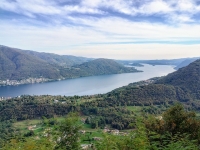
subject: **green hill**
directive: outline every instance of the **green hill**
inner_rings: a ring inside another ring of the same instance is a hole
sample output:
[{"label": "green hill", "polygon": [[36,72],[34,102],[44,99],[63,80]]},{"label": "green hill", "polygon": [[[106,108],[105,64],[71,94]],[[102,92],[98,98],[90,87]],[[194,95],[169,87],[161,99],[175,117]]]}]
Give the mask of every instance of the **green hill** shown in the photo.
[{"label": "green hill", "polygon": [[177,71],[173,73],[172,73],[165,77],[157,81],[156,83],[161,84],[177,86],[183,89],[187,90],[196,98],[200,99],[200,59],[199,59],[194,62],[190,64],[186,67],[181,68]]},{"label": "green hill", "polygon": [[200,60],[197,60],[186,67],[179,69],[179,70],[164,77],[148,85],[136,86],[138,85],[132,84],[119,88],[108,93],[106,98],[103,100],[98,102],[100,107],[101,105],[112,106],[126,105],[130,106],[139,105],[165,104],[165,103],[182,102],[189,107],[200,109]]},{"label": "green hill", "polygon": [[182,68],[197,60],[198,59],[200,58],[189,58],[185,60],[175,67],[174,69],[179,70],[177,69]]},{"label": "green hill", "polygon": [[125,67],[122,65],[113,60],[109,59],[105,59],[101,58],[102,59],[97,59],[87,62],[84,63],[79,65],[76,65],[70,68],[64,68],[60,70],[62,76],[66,78],[73,78],[89,76],[102,75],[111,74],[128,73],[134,72],[138,72],[139,71],[134,68],[130,67]]},{"label": "green hill", "polygon": [[59,78],[60,76],[59,72],[56,67],[53,66],[41,59],[27,54],[25,53],[21,50],[13,48],[6,47],[4,46],[0,46],[0,80],[8,80],[6,79],[13,80],[19,80],[32,77],[36,78],[41,77],[52,79]]},{"label": "green hill", "polygon": [[51,64],[55,64],[60,66],[69,67],[70,67],[74,65],[81,64],[88,61],[92,60],[93,59],[83,57],[79,57],[68,55],[59,55],[51,53],[38,52],[32,51],[27,51],[29,50],[25,51],[24,52],[24,53],[29,54],[29,55],[37,57]]},{"label": "green hill", "polygon": [[31,78],[43,78],[55,80],[61,78],[76,78],[86,76],[100,75],[109,74],[126,73],[133,72],[137,72],[137,70],[133,68],[128,68],[123,66],[119,64],[113,60],[105,59],[101,59],[93,60],[88,58],[80,57],[65,55],[59,55],[48,53],[42,53],[31,51],[27,51],[8,47],[4,46],[0,46],[0,80],[19,80]]}]

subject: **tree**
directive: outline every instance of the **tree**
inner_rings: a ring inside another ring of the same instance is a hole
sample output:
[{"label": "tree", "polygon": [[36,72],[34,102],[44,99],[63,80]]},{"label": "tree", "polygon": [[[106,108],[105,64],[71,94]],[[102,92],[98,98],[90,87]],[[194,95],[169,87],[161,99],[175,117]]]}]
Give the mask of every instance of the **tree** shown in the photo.
[{"label": "tree", "polygon": [[65,150],[63,149],[70,150],[76,150],[80,149],[80,144],[79,139],[80,135],[79,131],[81,128],[81,126],[79,122],[78,114],[76,113],[69,113],[64,121],[60,123],[59,127],[58,125],[58,130],[56,138],[57,144],[57,145],[55,149],[60,149]]},{"label": "tree", "polygon": [[148,133],[148,137],[152,146],[165,148],[169,146],[171,147],[174,146],[179,146],[181,150],[182,149],[184,149],[180,147],[184,147],[188,146],[187,141],[191,141],[189,142],[191,147],[192,143],[193,145],[197,145],[198,142],[199,144],[200,138],[200,122],[196,117],[195,113],[193,112],[189,112],[185,111],[183,106],[180,104],[175,104],[177,105],[173,106],[163,113],[162,118],[157,118],[154,116],[149,117],[149,119],[145,121],[146,128],[149,130]]}]

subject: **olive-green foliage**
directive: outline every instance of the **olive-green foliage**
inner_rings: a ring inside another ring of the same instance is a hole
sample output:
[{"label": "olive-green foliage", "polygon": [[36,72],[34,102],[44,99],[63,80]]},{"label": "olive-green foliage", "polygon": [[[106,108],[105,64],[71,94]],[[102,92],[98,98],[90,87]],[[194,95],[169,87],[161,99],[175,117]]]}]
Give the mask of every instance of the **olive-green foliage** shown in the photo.
[{"label": "olive-green foliage", "polygon": [[[185,111],[181,105],[175,105],[163,113],[163,118],[157,118],[154,116],[150,116],[148,119],[143,117],[138,117],[135,122],[135,126],[134,130],[130,130],[127,135],[115,135],[107,133],[103,134],[103,138],[99,141],[94,142],[91,146],[91,150],[155,150],[180,150],[178,149],[187,150],[198,150],[199,142],[200,121],[196,119],[194,113]],[[34,136],[21,138],[17,138],[4,143],[6,145],[1,149],[6,150],[45,150],[51,150],[56,149],[61,150],[65,149],[70,150],[80,150],[80,136],[79,131],[81,128],[77,113],[70,113],[65,120],[60,123],[54,124],[54,129],[50,132],[48,137],[37,139],[36,140]],[[51,122],[51,118],[49,121],[43,121],[46,123]]]},{"label": "olive-green foliage", "polygon": [[8,143],[1,149],[4,150],[54,150],[54,143],[47,138],[38,139],[37,141],[37,139],[33,139],[29,138],[30,139],[25,139],[25,141],[21,141],[14,139],[10,140],[9,143]]},{"label": "olive-green foliage", "polygon": [[1,46],[0,49],[0,80],[5,80],[9,79],[16,80],[26,79],[31,77],[34,78],[38,78],[42,76],[42,77],[52,79],[58,78],[60,77],[59,72],[55,67],[46,62],[39,58],[29,55],[18,49],[11,48],[3,46]]},{"label": "olive-green foliage", "polygon": [[133,113],[125,107],[112,107],[108,106],[102,107],[101,106],[97,107],[98,103],[93,103],[89,100],[93,98],[92,102],[96,99],[100,99],[103,95],[96,95],[95,97],[89,96],[81,96],[83,97],[76,96],[72,97],[58,96],[50,96],[46,95],[42,96],[30,96],[26,95],[19,98],[15,98],[5,101],[0,101],[0,120],[2,121],[11,119],[20,120],[32,119],[36,118],[47,117],[47,118],[52,117],[55,115],[62,116],[67,114],[72,111],[77,111],[82,113],[85,115],[91,115],[92,124],[97,121],[97,127],[103,127],[107,124],[111,124],[112,128],[123,129],[128,128],[129,124],[135,121],[134,120]]},{"label": "olive-green foliage", "polygon": [[2,147],[4,145],[5,141],[9,141],[11,139],[16,136],[17,131],[16,130],[13,126],[12,124],[13,122],[12,120],[8,120],[6,121],[0,121],[0,147]]},{"label": "olive-green foliage", "polygon": [[55,149],[62,150],[66,149],[67,150],[79,150],[80,148],[80,142],[79,137],[80,139],[80,134],[79,130],[81,129],[81,126],[79,122],[78,114],[74,113],[70,113],[66,118],[66,119],[59,124],[57,129],[56,130],[56,136],[55,140],[57,143]]},{"label": "olive-green foliage", "polygon": [[188,143],[193,143],[188,146],[196,145],[194,146],[198,145],[200,138],[199,134],[200,130],[200,121],[195,117],[195,113],[185,111],[182,105],[178,104],[169,109],[163,113],[162,118],[160,117],[156,118],[153,116],[146,120],[145,123],[147,129],[149,130],[148,135],[151,145],[153,145],[160,148],[166,147],[170,145],[175,145],[179,144],[180,148],[184,146],[184,144],[188,145]]},{"label": "olive-green foliage", "polygon": [[195,98],[200,99],[200,80],[200,59],[199,59],[185,67],[181,68],[177,71],[168,75],[165,77],[157,81],[158,84],[164,84],[176,86],[180,87],[185,90],[187,90],[187,94],[189,91],[191,95],[191,97]]},{"label": "olive-green foliage", "polygon": [[40,53],[32,51],[25,51],[18,49],[8,47],[4,46],[0,46],[0,80],[19,80],[31,78],[39,78],[41,77],[54,80],[54,79],[65,78],[75,78],[79,77],[96,75],[111,74],[122,73],[137,72],[137,70],[133,68],[124,67],[113,60],[105,59],[99,59],[90,61],[91,59],[81,57],[69,56],[60,56],[55,54],[45,53]]}]

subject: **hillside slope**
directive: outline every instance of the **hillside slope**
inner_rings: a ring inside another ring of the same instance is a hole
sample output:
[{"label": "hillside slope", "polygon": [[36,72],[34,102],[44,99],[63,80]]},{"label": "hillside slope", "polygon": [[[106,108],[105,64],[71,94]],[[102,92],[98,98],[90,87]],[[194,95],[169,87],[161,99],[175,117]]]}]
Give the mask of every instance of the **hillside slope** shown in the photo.
[{"label": "hillside slope", "polygon": [[113,60],[109,59],[105,59],[101,58],[100,59],[96,59],[92,61],[84,63],[83,64],[74,66],[74,68],[78,68],[85,71],[86,72],[90,72],[92,74],[112,74],[123,73],[132,72],[136,72],[137,70],[133,68],[124,67],[124,66],[119,64]]},{"label": "hillside slope", "polygon": [[13,80],[19,80],[32,77],[38,78],[36,77],[42,77],[51,79],[58,78],[60,77],[59,72],[55,67],[49,64],[43,60],[39,58],[29,55],[18,49],[6,47],[4,46],[0,46],[0,80],[8,80],[6,79]]},{"label": "hillside slope", "polygon": [[[119,64],[113,60],[105,59],[101,59],[93,60],[88,58],[80,57],[65,55],[60,55],[48,53],[38,53],[40,52],[22,50],[5,46],[0,46],[0,81],[11,80],[19,80],[33,78],[42,78],[49,79],[56,80],[62,78],[62,79],[75,78],[86,76],[100,75],[109,74],[126,73],[133,72],[137,72],[137,70],[133,68],[128,68],[123,66]],[[21,85],[21,82],[16,83]],[[7,85],[13,85],[10,83]]]},{"label": "hillside slope", "polygon": [[185,89],[189,90],[192,94],[194,96],[199,99],[200,99],[200,59],[199,59],[185,67],[181,68],[177,71],[173,73],[172,73],[165,77],[157,81],[156,83],[161,84],[165,84],[169,85],[178,86]]},{"label": "hillside slope", "polygon": [[154,83],[147,85],[138,86],[133,84],[116,89],[108,93],[106,98],[103,100],[98,102],[99,106],[104,105],[112,106],[125,105],[131,106],[136,105],[144,105],[161,104],[177,102],[182,102],[189,107],[196,107],[196,109],[200,109],[200,60],[197,60],[186,67],[182,68],[177,71],[166,76],[158,80]]},{"label": "hillside slope", "polygon": [[90,60],[91,60],[91,59],[83,57],[79,57],[68,55],[59,55],[51,53],[47,53],[41,52],[30,51],[26,50],[25,52],[24,50],[24,53],[37,57],[51,64],[55,64],[60,66],[69,67],[73,66],[74,65],[81,64]]},{"label": "hillside slope", "polygon": [[185,60],[175,67],[174,69],[179,70],[177,69],[182,68],[189,65],[191,63],[197,60],[198,59],[200,58],[189,58]]},{"label": "hillside slope", "polygon": [[76,65],[69,69],[65,68],[66,69],[61,70],[61,75],[68,78],[73,77],[94,76],[95,75],[115,74],[124,73],[137,72],[139,71],[134,68],[130,67],[124,67],[123,65],[119,64],[113,60],[109,59],[105,59],[101,58],[102,59],[97,59],[87,62],[84,63],[79,65]]}]

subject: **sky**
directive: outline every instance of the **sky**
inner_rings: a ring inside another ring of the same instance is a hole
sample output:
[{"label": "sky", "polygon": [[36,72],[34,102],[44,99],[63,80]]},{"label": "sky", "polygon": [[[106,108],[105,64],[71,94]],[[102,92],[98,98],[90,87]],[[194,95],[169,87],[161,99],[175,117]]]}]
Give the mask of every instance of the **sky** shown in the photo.
[{"label": "sky", "polygon": [[187,57],[196,57],[200,56],[200,0],[1,0],[0,7],[0,45],[8,46],[26,50],[32,50],[40,52],[46,52],[64,55],[71,55],[98,58],[124,59],[167,59]]}]

